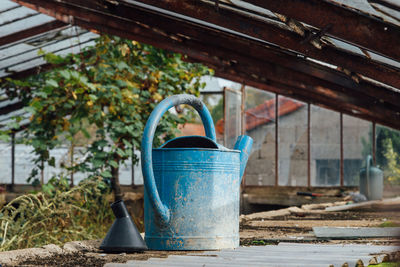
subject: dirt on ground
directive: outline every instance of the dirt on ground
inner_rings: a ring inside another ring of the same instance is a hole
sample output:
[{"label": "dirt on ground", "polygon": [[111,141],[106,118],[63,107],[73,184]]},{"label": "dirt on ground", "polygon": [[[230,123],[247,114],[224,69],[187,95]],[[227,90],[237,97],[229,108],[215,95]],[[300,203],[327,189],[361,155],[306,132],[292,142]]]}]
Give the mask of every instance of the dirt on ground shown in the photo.
[{"label": "dirt on ground", "polygon": [[279,217],[265,218],[247,221],[242,221],[240,236],[242,245],[259,245],[271,243],[286,242],[333,243],[370,243],[383,245],[384,244],[399,244],[399,238],[368,238],[352,240],[327,240],[317,239],[312,232],[312,227],[321,227],[325,226],[332,227],[373,227],[396,226],[400,226],[400,214],[398,211],[374,212],[346,211],[344,212],[315,213],[304,215],[297,215],[293,214]]},{"label": "dirt on ground", "polygon": [[[317,239],[312,232],[312,227],[317,226],[358,227],[367,227],[400,226],[400,212],[396,211],[376,212],[354,211],[328,212],[322,212],[315,211],[306,214],[293,212],[291,214],[282,216],[269,216],[262,218],[246,220],[241,220],[240,230],[241,246],[274,244],[281,242],[331,243],[357,243],[387,245],[400,245],[400,239],[395,237],[391,238],[364,238],[353,240],[327,240]],[[102,266],[106,263],[110,262],[123,263],[129,260],[144,260],[154,257],[162,258],[171,255],[179,255],[190,253],[190,251],[147,251],[140,253],[126,253],[116,254],[104,253],[98,249],[101,240],[91,240],[93,241],[70,242],[71,244],[65,245],[61,253],[31,257],[14,261],[15,263],[2,266]]]}]

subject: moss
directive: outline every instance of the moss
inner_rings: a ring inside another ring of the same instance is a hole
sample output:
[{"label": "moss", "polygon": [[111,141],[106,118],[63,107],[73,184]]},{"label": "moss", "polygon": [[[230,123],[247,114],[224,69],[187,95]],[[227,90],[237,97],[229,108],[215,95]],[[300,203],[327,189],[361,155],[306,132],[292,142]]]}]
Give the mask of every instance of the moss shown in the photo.
[{"label": "moss", "polygon": [[374,265],[367,265],[370,267],[400,267],[400,262],[385,262],[383,263],[382,263]]},{"label": "moss", "polygon": [[380,223],[380,227],[400,227],[400,223],[398,222],[388,221],[383,222],[381,225]]}]

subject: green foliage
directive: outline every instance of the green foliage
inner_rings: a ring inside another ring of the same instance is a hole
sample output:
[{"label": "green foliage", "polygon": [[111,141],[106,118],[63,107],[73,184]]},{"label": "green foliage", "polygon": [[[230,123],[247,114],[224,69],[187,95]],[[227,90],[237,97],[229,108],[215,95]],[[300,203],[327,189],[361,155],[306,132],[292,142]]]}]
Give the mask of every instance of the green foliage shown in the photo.
[{"label": "green foliage", "polygon": [[[70,171],[81,171],[93,175],[99,175],[105,178],[116,177],[118,166],[132,156],[134,164],[138,160],[132,152],[133,147],[140,149],[143,129],[148,117],[158,102],[170,95],[181,93],[199,94],[199,88],[205,85],[200,83],[200,77],[210,73],[209,69],[199,64],[186,63],[181,55],[172,53],[133,41],[103,35],[97,40],[94,48],[90,48],[78,55],[71,54],[64,57],[51,54],[44,54],[47,61],[56,67],[48,72],[32,76],[22,81],[8,79],[5,83],[9,97],[17,97],[28,105],[27,110],[33,114],[25,136],[34,149],[36,168],[31,175],[37,174],[45,161],[51,166],[55,166],[55,160],[50,154],[50,150],[66,142],[86,144],[85,156],[80,162],[67,168]],[[184,123],[186,118],[167,113],[156,130],[155,145],[160,145],[162,138],[168,139],[174,136],[178,123]]]},{"label": "green foliage", "polygon": [[381,227],[400,227],[400,223],[392,221],[386,221],[382,223],[378,226]]},{"label": "green foliage", "polygon": [[383,143],[385,150],[384,148],[385,153],[384,155],[386,159],[387,164],[384,168],[384,175],[387,180],[388,183],[393,184],[400,184],[400,166],[398,163],[400,159],[399,155],[395,152],[393,148],[392,139],[385,139]]},{"label": "green foliage", "polygon": [[367,266],[369,267],[400,267],[400,262],[382,262],[382,263],[374,265],[375,264],[371,264]]},{"label": "green foliage", "polygon": [[[377,135],[376,140],[376,160],[377,164],[384,172],[385,183],[394,184],[400,184],[400,132],[389,128],[377,125],[376,128]],[[372,127],[370,128],[368,141],[363,137],[361,141],[363,147],[362,154],[364,158],[372,153]]]},{"label": "green foliage", "polygon": [[70,188],[68,182],[64,177],[58,179],[54,178],[47,184],[43,186],[42,192],[29,194],[20,196],[9,203],[0,210],[0,251],[4,251],[32,247],[39,247],[49,243],[61,245],[69,241],[95,239],[104,237],[114,218],[110,208],[106,196],[110,194],[110,187],[104,182],[102,178],[96,177],[84,180],[77,186]]},{"label": "green foliage", "polygon": [[216,106],[212,107],[211,111],[211,115],[213,119],[214,124],[215,124],[221,119],[223,119],[224,111],[224,98],[222,97],[218,102]]},{"label": "green foliage", "polygon": [[[376,145],[377,148],[376,155],[377,164],[383,167],[387,165],[388,164],[388,160],[385,155],[386,153],[386,147],[385,143],[387,139],[390,139],[392,143],[393,150],[398,154],[400,153],[400,132],[386,127],[381,126],[377,126],[376,129],[377,134]],[[400,164],[400,159],[397,160],[398,164]]]}]

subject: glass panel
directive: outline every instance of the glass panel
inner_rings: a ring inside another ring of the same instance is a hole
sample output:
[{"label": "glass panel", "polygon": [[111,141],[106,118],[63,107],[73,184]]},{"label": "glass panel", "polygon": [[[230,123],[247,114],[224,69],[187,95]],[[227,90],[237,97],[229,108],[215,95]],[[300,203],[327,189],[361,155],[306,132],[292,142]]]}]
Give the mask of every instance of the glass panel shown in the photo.
[{"label": "glass panel", "polygon": [[[216,128],[217,142],[218,143],[223,144],[224,142],[224,126],[223,122],[224,114],[224,96],[221,92],[221,94],[202,94],[201,97],[202,100],[205,104],[209,110],[213,119],[214,124]],[[201,121],[199,118],[199,123],[201,123]]]},{"label": "glass panel", "polygon": [[124,163],[120,164],[119,171],[119,181],[121,185],[131,185],[132,183],[132,164],[131,160],[126,160]]},{"label": "glass panel", "polygon": [[245,115],[246,127],[246,134],[252,137],[254,141],[253,146],[249,160],[247,164],[245,180],[246,185],[275,185],[275,101],[275,94],[260,90],[250,87],[246,87]]},{"label": "glass panel", "polygon": [[11,142],[8,143],[2,142],[0,144],[0,167],[1,171],[0,176],[0,184],[10,184],[11,182]]},{"label": "glass panel", "polygon": [[311,186],[334,186],[340,185],[340,115],[339,113],[315,106],[311,106],[311,141]]},{"label": "glass panel", "polygon": [[241,92],[236,90],[225,88],[225,111],[224,134],[224,143],[225,147],[229,148],[233,148],[237,138],[241,133]]},{"label": "glass panel", "polygon": [[384,176],[384,180],[386,184],[400,184],[400,131],[387,127],[376,125],[376,162],[379,168],[383,170]]},{"label": "glass panel", "polygon": [[279,124],[278,138],[279,152],[279,169],[278,184],[284,186],[307,186],[308,171],[307,126],[307,104],[283,96],[279,96]]},{"label": "glass panel", "polygon": [[[132,162],[131,160],[127,160],[123,165],[122,163],[120,167],[119,174],[120,184],[123,185],[131,185],[132,183]],[[140,156],[140,151],[136,149],[135,148],[134,153],[137,157],[140,160],[134,165],[133,172],[134,185],[143,185],[143,178],[141,169]]]},{"label": "glass panel", "polygon": [[343,156],[344,186],[358,186],[359,182],[359,175],[360,169],[363,165],[363,161],[367,155],[372,155],[372,123],[364,120],[349,116],[343,114]]},{"label": "glass panel", "polygon": [[137,157],[139,160],[135,166],[134,167],[134,184],[137,185],[143,185],[143,176],[141,168],[141,151],[139,150],[135,150],[134,152]]}]

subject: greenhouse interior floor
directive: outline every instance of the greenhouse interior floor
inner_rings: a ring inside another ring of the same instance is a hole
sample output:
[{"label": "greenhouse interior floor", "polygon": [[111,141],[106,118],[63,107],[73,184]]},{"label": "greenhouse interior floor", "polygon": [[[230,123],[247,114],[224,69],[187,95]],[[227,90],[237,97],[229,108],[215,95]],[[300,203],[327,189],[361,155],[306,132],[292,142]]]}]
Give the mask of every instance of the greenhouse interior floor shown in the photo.
[{"label": "greenhouse interior floor", "polygon": [[[323,204],[314,204],[277,210],[241,215],[240,220],[240,229],[241,247],[234,250],[227,250],[203,252],[183,251],[147,251],[140,253],[132,253],[108,254],[98,249],[101,240],[77,241],[67,243],[62,247],[50,245],[40,248],[34,248],[4,252],[0,252],[0,263],[4,266],[105,266],[109,267],[150,266],[207,266],[246,265],[244,260],[250,257],[248,264],[256,266],[364,266],[383,261],[400,262],[400,198],[386,199],[383,206],[380,201],[359,207],[355,207],[342,202]],[[322,229],[327,236],[322,236],[316,231]],[[341,229],[341,234],[334,233],[334,229]],[[348,232],[354,233],[349,237]]]}]

